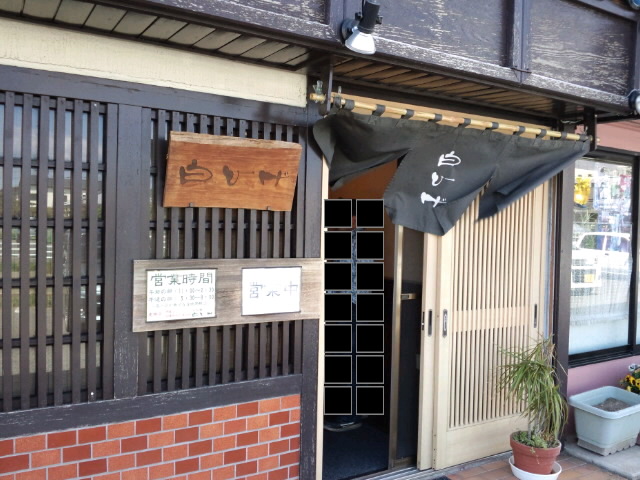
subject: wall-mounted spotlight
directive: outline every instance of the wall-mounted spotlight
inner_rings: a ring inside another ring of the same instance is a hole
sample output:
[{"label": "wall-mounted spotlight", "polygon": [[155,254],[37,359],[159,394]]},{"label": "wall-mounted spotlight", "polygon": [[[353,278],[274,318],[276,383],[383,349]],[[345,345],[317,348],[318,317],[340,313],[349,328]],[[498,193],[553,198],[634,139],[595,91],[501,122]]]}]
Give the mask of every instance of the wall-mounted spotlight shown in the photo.
[{"label": "wall-mounted spotlight", "polygon": [[628,98],[629,106],[631,110],[632,110],[635,115],[640,114],[640,90],[634,89],[629,93]]},{"label": "wall-mounted spotlight", "polygon": [[383,18],[378,15],[380,7],[378,0],[363,0],[362,7],[362,12],[357,13],[354,20],[347,19],[342,22],[341,29],[343,39],[347,48],[358,53],[365,54],[374,54],[376,50],[374,39],[371,35],[373,32],[376,24],[380,24]]}]

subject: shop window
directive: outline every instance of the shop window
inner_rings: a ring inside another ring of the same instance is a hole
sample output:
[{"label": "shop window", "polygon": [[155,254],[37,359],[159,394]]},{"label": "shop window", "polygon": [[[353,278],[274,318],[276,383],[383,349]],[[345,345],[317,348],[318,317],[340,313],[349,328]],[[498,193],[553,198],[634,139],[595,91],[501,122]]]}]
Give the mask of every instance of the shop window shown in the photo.
[{"label": "shop window", "polygon": [[596,359],[631,353],[636,349],[640,335],[636,333],[635,323],[640,316],[632,311],[637,303],[632,297],[632,279],[635,256],[632,248],[636,229],[633,218],[634,179],[632,162],[624,163],[601,158],[577,160],[575,168],[574,199],[571,261],[571,282],[569,352],[572,363],[592,361]]}]

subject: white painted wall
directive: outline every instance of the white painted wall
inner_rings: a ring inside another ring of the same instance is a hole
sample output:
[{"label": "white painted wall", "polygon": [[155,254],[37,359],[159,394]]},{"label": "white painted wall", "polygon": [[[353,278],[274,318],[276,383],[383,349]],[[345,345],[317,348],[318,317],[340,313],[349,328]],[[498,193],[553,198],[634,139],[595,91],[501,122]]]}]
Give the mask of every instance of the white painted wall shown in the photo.
[{"label": "white painted wall", "polygon": [[16,20],[0,18],[0,64],[119,80],[181,89],[301,107],[306,105],[307,79],[305,75],[213,57],[206,55],[132,41],[22,22]]}]

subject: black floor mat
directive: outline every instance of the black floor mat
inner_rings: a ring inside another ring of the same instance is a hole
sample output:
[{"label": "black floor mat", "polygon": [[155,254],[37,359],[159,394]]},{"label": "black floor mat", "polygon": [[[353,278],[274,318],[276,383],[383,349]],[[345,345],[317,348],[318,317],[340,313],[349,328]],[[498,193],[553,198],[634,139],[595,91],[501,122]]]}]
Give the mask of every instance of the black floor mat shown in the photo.
[{"label": "black floor mat", "polygon": [[361,476],[379,471],[386,470],[388,465],[388,435],[384,432],[369,424],[365,421],[360,428],[351,431],[337,432],[324,431],[323,456],[323,480],[342,480]]}]

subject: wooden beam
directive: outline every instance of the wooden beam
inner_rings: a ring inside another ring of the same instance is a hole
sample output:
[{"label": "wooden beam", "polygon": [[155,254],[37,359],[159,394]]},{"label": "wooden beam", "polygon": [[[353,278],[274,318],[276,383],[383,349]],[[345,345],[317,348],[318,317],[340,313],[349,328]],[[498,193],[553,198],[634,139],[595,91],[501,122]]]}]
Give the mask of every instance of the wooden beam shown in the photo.
[{"label": "wooden beam", "polygon": [[618,3],[612,1],[592,0],[570,0],[573,2],[601,11],[620,17],[637,22],[638,20],[638,13],[630,8],[621,7]]}]

